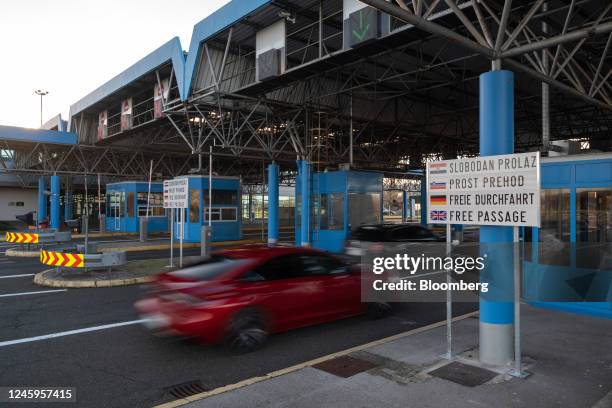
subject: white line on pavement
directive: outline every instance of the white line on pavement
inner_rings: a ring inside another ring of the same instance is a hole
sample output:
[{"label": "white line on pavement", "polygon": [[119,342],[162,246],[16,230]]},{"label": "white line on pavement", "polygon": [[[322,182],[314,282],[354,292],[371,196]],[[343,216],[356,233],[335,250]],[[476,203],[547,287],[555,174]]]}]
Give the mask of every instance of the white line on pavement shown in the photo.
[{"label": "white line on pavement", "polygon": [[27,343],[50,339],[67,336],[84,333],[108,329],[118,327],[133,325],[137,324],[142,323],[150,319],[138,319],[140,320],[129,321],[98,326],[91,327],[67,331],[32,337],[1,342],[0,343],[0,347],[4,347],[18,344]]},{"label": "white line on pavement", "polygon": [[0,298],[5,297],[11,297],[20,296],[31,295],[42,294],[58,292],[64,292],[68,290],[66,289],[59,289],[55,290],[38,291],[30,292],[24,292],[8,294],[0,294]]},{"label": "white line on pavement", "polygon": [[12,275],[4,276],[0,276],[0,279],[17,278],[24,277],[28,277],[36,275],[34,274],[20,274],[16,275]]}]

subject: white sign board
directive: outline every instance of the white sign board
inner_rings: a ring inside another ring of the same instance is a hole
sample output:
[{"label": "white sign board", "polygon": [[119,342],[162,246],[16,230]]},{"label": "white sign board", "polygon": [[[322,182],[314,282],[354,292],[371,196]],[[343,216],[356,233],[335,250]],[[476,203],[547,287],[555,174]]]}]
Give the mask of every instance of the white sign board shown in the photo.
[{"label": "white sign board", "polygon": [[503,226],[540,226],[540,152],[526,153],[450,160],[427,163],[426,173],[427,193],[427,222],[433,224],[453,224]]},{"label": "white sign board", "polygon": [[188,178],[176,178],[178,179],[167,180],[163,182],[163,208],[188,208],[189,201],[188,182]]}]

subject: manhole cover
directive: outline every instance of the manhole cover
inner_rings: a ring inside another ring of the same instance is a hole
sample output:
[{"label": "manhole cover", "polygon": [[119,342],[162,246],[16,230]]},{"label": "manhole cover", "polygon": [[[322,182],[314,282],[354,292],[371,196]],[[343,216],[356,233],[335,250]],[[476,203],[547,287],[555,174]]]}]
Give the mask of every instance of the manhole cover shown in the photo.
[{"label": "manhole cover", "polygon": [[340,377],[347,378],[378,366],[377,364],[364,360],[348,356],[342,356],[314,365],[313,367],[318,369]]},{"label": "manhole cover", "polygon": [[197,380],[174,385],[164,388],[164,392],[169,394],[176,398],[183,398],[198,394],[206,391],[202,385],[201,381]]},{"label": "manhole cover", "polygon": [[464,386],[474,387],[485,383],[497,376],[497,373],[478,367],[457,362],[453,362],[433,371],[429,372],[430,375],[451,381]]}]

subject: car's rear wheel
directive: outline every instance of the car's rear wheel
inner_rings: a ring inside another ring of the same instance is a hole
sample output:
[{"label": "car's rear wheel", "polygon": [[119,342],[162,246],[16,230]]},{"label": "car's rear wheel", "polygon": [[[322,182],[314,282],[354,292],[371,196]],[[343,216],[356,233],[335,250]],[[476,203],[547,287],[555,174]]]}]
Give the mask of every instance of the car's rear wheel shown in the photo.
[{"label": "car's rear wheel", "polygon": [[248,353],[259,349],[264,346],[268,338],[268,334],[264,320],[260,313],[254,310],[246,310],[239,313],[233,318],[228,331],[227,342],[228,348],[235,353]]},{"label": "car's rear wheel", "polygon": [[392,313],[392,308],[390,304],[385,302],[373,302],[367,304],[366,313],[367,317],[374,320],[383,318],[387,316]]}]

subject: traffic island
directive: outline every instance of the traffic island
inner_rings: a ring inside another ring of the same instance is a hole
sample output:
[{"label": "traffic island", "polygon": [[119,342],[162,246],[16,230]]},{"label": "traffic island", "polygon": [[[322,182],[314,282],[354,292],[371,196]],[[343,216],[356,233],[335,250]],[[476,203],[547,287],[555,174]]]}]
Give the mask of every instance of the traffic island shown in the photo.
[{"label": "traffic island", "polygon": [[105,269],[75,268],[55,268],[46,270],[35,275],[34,279],[34,283],[42,286],[62,288],[98,288],[130,285],[146,283],[152,281],[155,275],[167,269],[168,258],[160,259],[129,261],[126,265],[109,270]]}]

